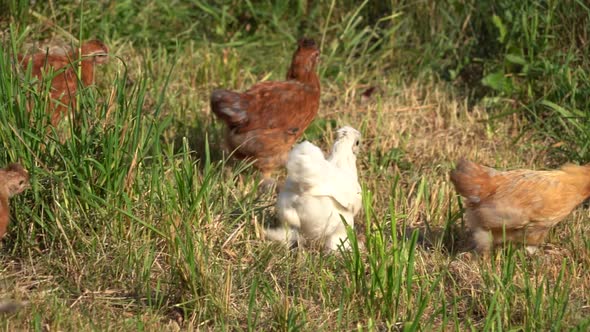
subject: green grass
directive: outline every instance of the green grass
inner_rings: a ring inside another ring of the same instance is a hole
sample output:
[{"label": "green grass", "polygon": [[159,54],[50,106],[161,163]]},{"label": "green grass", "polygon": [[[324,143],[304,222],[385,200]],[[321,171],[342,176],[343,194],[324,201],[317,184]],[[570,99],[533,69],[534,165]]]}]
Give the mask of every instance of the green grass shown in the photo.
[{"label": "green grass", "polygon": [[[587,330],[590,326],[588,300],[590,250],[588,212],[579,208],[549,235],[550,245],[540,254],[528,257],[520,247],[506,247],[487,261],[467,252],[460,203],[447,177],[455,162],[462,155],[492,166],[544,168],[569,160],[588,161],[588,63],[584,54],[589,11],[581,1],[511,3],[464,1],[410,2],[298,1],[285,5],[277,1],[221,1],[216,6],[204,1],[83,1],[52,1],[29,7],[29,1],[12,0],[0,6],[0,27],[3,31],[0,58],[0,166],[18,160],[32,173],[32,188],[11,200],[12,221],[0,253],[0,298],[28,302],[17,313],[1,314],[0,327],[5,330],[192,330],[458,330]],[[298,36],[313,36],[322,46],[320,69],[322,98],[319,116],[304,136],[326,150],[333,142],[335,128],[349,123],[363,132],[363,148],[358,164],[363,191],[363,208],[350,235],[363,245],[349,252],[331,255],[311,250],[290,250],[262,240],[261,226],[273,222],[275,197],[257,192],[258,175],[248,163],[232,161],[223,149],[223,126],[210,115],[208,96],[213,87],[243,90],[259,80],[283,78]],[[97,70],[97,85],[80,92],[76,120],[47,131],[48,91],[38,91],[29,77],[14,68],[13,57],[44,38],[68,40],[70,34],[81,40],[98,36],[111,47],[111,62]],[[360,94],[373,85],[378,91],[366,101]]]}]

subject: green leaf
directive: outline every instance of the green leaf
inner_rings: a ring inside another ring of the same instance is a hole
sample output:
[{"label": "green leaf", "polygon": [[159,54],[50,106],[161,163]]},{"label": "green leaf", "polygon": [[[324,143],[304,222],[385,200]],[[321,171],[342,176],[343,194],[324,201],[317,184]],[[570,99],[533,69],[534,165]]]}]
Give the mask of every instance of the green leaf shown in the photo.
[{"label": "green leaf", "polygon": [[506,54],[505,58],[508,62],[524,66],[528,64],[527,62],[522,56],[514,54]]},{"label": "green leaf", "polygon": [[510,79],[506,77],[503,71],[499,71],[489,74],[482,79],[482,84],[495,90],[506,94],[510,94],[513,90],[512,83]]},{"label": "green leaf", "polygon": [[503,44],[507,33],[507,30],[500,17],[496,15],[495,14],[492,18],[493,23],[497,28],[499,33],[499,37],[497,39],[499,42]]}]

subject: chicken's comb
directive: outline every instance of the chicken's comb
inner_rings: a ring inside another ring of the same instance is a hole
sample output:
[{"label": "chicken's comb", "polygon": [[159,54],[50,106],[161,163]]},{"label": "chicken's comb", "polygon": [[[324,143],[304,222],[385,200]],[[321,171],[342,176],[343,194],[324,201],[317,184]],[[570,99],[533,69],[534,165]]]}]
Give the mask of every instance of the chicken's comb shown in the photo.
[{"label": "chicken's comb", "polygon": [[314,40],[312,39],[307,38],[303,38],[299,40],[298,45],[301,48],[317,48],[317,46]]}]

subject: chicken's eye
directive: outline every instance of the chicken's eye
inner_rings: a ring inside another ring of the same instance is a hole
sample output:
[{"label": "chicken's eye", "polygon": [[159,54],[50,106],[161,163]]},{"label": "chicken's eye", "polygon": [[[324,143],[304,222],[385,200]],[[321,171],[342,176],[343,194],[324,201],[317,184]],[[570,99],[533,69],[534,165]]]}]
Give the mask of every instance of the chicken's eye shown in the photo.
[{"label": "chicken's eye", "polygon": [[361,145],[360,144],[360,142],[358,139],[355,144],[357,146]]}]

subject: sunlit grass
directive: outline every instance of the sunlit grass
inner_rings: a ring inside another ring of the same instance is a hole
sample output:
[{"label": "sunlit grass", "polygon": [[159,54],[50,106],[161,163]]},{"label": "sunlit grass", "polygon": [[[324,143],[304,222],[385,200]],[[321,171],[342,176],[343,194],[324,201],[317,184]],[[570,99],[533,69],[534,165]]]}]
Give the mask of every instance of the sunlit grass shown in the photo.
[{"label": "sunlit grass", "polygon": [[[480,105],[461,89],[441,81],[424,61],[435,58],[434,47],[444,54],[444,41],[425,40],[427,32],[443,28],[440,16],[418,26],[434,9],[425,3],[411,9],[398,4],[375,19],[376,4],[326,1],[308,9],[304,0],[289,6],[267,1],[257,6],[229,1],[222,7],[199,1],[182,2],[176,7],[160,1],[85,2],[80,6],[65,1],[29,8],[26,1],[10,1],[11,31],[5,34],[0,59],[0,162],[19,161],[32,173],[32,189],[11,200],[12,221],[0,255],[0,298],[29,302],[18,312],[1,317],[0,327],[6,330],[150,330],[183,328],[209,330],[489,330],[510,329],[539,330],[588,329],[589,250],[587,210],[579,209],[551,233],[547,250],[531,258],[519,247],[507,247],[486,261],[471,253],[462,223],[461,204],[447,178],[457,158],[465,156],[496,167],[546,167],[558,158],[547,144],[562,139],[570,145],[584,128],[587,105],[538,102],[564,117],[549,117],[572,131],[548,130],[542,113],[532,119],[501,117],[487,122],[490,99]],[[325,149],[333,143],[335,128],[351,124],[363,132],[363,144],[358,163],[363,192],[363,210],[356,218],[352,251],[332,255],[309,249],[292,250],[261,240],[260,227],[274,221],[275,196],[257,192],[258,175],[248,163],[231,161],[223,150],[222,127],[209,112],[209,90],[220,87],[242,90],[261,79],[283,79],[296,39],[305,33],[322,42],[322,102],[319,116],[304,136]],[[108,42],[112,54],[110,63],[97,71],[97,85],[83,90],[79,97],[80,113],[54,130],[47,130],[48,91],[38,91],[25,73],[17,71],[12,59],[28,42],[59,34],[58,29],[45,31],[39,17],[50,19],[74,36],[97,36]],[[360,95],[373,85],[377,92],[367,99]],[[582,160],[587,147],[581,144],[578,155]],[[521,131],[538,125],[538,131]]]}]

